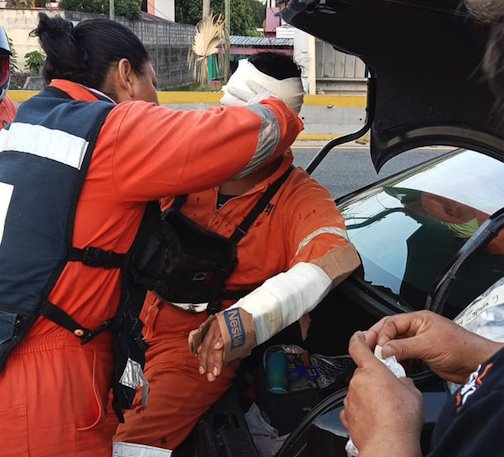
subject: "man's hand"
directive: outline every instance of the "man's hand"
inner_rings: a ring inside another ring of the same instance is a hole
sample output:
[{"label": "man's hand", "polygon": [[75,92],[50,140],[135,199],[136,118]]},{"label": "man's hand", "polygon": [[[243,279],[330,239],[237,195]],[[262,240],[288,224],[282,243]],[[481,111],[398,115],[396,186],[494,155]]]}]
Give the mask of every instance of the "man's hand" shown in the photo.
[{"label": "man's hand", "polygon": [[504,346],[486,339],[464,329],[451,321],[437,314],[427,311],[421,311],[412,313],[406,313],[384,318],[366,332],[366,339],[370,347],[376,344],[383,346],[382,353],[384,358],[394,355],[400,361],[411,359],[420,359],[426,362],[434,372],[446,380],[461,384],[465,382],[468,376],[483,362]]},{"label": "man's hand", "polygon": [[208,330],[200,346],[196,350],[197,356],[200,364],[199,371],[203,376],[206,373],[208,381],[210,382],[214,381],[221,372],[223,364],[223,353],[224,345],[219,326],[217,320],[213,320],[210,325]]},{"label": "man's hand", "polygon": [[397,379],[388,369],[385,365],[374,356],[365,337],[364,333],[358,332],[350,339],[349,352],[357,366],[349,386],[348,394],[344,401],[344,408],[340,416],[361,456],[417,457],[421,456],[420,443],[420,434],[423,421],[423,406],[420,392],[415,388],[411,380],[407,378]]}]

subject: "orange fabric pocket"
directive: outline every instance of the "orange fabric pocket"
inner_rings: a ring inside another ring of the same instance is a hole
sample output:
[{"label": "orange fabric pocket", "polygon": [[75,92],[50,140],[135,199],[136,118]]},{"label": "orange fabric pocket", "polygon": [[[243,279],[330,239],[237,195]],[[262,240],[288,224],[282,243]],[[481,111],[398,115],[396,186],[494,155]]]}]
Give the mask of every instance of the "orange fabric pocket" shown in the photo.
[{"label": "orange fabric pocket", "polygon": [[4,410],[0,410],[0,444],[1,442],[0,453],[0,457],[28,457],[28,437],[27,414],[26,404]]}]

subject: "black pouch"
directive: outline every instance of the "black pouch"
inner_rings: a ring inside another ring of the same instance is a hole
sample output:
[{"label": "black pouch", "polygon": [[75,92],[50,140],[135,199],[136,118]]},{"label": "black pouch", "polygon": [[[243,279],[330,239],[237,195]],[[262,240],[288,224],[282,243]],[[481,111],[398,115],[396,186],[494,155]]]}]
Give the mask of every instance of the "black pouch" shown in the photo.
[{"label": "black pouch", "polygon": [[140,259],[135,262],[136,274],[138,280],[165,301],[177,303],[210,303],[218,300],[224,288],[225,282],[236,266],[237,262],[236,243],[227,238],[205,229],[196,224],[175,208],[170,208],[163,213],[159,224],[151,241]]},{"label": "black pouch", "polygon": [[123,287],[121,303],[115,317],[111,321],[108,326],[113,335],[115,359],[113,377],[113,400],[112,405],[120,422],[124,422],[123,410],[132,408],[136,392],[138,387],[142,387],[143,404],[147,404],[148,384],[143,374],[143,369],[145,365],[145,352],[148,346],[143,339],[142,330],[143,324],[138,317],[146,292],[144,288],[133,282],[128,272],[123,272]]}]

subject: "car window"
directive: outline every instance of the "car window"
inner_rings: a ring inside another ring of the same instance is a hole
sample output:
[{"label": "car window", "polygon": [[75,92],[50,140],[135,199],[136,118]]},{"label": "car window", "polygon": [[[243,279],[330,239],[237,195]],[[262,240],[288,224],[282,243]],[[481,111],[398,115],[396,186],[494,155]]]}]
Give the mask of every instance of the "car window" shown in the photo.
[{"label": "car window", "polygon": [[[400,174],[339,202],[340,208],[346,220],[350,240],[354,243],[363,261],[364,279],[375,286],[388,290],[392,296],[411,309],[422,309],[438,275],[485,220],[493,213],[504,206],[504,163],[473,151],[457,151]],[[493,245],[485,249],[474,258],[456,281],[461,287],[454,287],[446,303],[445,314],[452,317],[504,274],[504,250]]]},{"label": "car window", "polygon": [[478,252],[468,260],[464,268],[457,276],[453,283],[448,295],[447,301],[442,312],[443,315],[453,318],[457,315],[476,298],[504,276],[504,228],[495,239],[487,246],[482,251]]}]

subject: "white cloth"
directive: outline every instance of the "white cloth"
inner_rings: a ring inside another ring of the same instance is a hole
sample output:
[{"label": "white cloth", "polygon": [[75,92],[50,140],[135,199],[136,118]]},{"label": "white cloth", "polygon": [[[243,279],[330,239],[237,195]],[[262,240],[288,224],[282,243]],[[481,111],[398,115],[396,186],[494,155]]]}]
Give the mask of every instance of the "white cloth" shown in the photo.
[{"label": "white cloth", "polygon": [[230,78],[226,86],[223,87],[224,94],[220,101],[222,105],[239,105],[243,101],[238,99],[229,91],[233,92],[233,89],[238,89],[237,93],[248,92],[253,97],[253,92],[247,82],[250,81],[257,83],[282,100],[298,114],[303,103],[304,91],[300,77],[295,77],[279,80],[259,71],[249,60],[244,59],[239,61],[237,69]]},{"label": "white cloth", "polygon": [[494,341],[500,342],[504,342],[504,277],[493,285],[486,291],[478,297],[454,319],[454,322],[472,332]]}]

